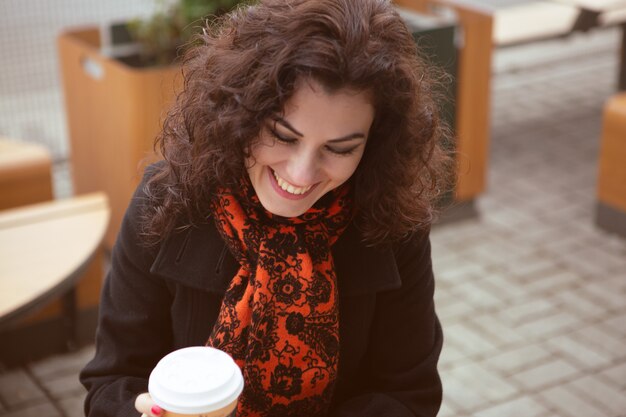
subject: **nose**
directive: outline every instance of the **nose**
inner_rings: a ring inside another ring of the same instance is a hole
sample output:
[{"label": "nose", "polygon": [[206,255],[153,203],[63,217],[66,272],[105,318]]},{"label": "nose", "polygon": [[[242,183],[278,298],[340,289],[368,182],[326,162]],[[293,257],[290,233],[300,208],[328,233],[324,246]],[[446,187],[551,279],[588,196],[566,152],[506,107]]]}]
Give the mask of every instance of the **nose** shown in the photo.
[{"label": "nose", "polygon": [[295,152],[289,159],[287,166],[287,180],[297,186],[306,186],[311,185],[319,181],[320,163],[318,155],[312,150],[302,148]]}]

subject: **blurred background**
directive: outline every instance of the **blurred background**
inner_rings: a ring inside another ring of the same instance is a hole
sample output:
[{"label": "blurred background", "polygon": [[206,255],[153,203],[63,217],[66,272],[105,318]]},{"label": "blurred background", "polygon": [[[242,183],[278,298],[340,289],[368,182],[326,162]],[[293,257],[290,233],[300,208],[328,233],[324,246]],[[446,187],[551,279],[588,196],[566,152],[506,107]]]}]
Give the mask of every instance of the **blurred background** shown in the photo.
[{"label": "blurred background", "polygon": [[[138,0],[130,2],[119,0],[103,2],[75,0],[62,0],[54,3],[38,0],[19,1],[7,0],[0,3],[0,53],[2,57],[0,84],[0,135],[11,138],[26,140],[46,146],[52,155],[55,164],[63,164],[69,160],[70,150],[63,99],[57,42],[57,38],[63,29],[86,26],[104,26],[131,18],[150,16],[158,8],[154,0]],[[71,186],[57,187],[55,183],[55,197],[71,196]]]},{"label": "blurred background", "polygon": [[[626,417],[626,112],[624,48],[626,0],[404,0],[395,3],[411,11],[407,17],[419,43],[455,77],[448,92],[454,106],[446,111],[456,133],[457,181],[450,208],[432,231],[433,257],[437,279],[436,302],[446,338],[440,368],[445,390],[441,416]],[[0,416],[81,416],[84,391],[77,380],[78,372],[94,353],[93,340],[98,295],[117,225],[136,182],[141,159],[151,154],[149,143],[178,81],[176,67],[160,64],[162,75],[128,60],[121,63],[113,55],[126,57],[135,53],[126,33],[110,32],[110,25],[134,19],[147,19],[170,5],[149,0],[95,2],[91,0],[1,0],[0,5],[0,305]],[[156,78],[142,88],[131,84],[139,75]]]}]

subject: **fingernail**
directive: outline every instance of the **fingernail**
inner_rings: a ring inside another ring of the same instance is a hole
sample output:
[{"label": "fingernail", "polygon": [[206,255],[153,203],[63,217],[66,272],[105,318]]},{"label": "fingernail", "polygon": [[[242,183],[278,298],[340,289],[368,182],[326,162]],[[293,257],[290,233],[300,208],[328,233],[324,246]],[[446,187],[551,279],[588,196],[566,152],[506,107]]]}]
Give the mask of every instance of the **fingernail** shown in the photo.
[{"label": "fingernail", "polygon": [[163,410],[157,405],[153,405],[151,408],[151,413],[157,416],[161,415]]}]

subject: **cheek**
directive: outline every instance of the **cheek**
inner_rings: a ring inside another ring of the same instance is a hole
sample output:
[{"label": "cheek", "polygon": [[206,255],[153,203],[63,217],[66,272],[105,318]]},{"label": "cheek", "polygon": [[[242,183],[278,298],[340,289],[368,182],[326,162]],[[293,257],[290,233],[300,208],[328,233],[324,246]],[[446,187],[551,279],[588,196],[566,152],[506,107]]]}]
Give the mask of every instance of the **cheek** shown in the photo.
[{"label": "cheek", "polygon": [[360,154],[358,157],[354,157],[348,160],[344,161],[335,161],[328,175],[334,180],[343,182],[349,179],[353,174],[356,170],[361,159]]},{"label": "cheek", "polygon": [[254,161],[258,164],[263,165],[270,163],[277,157],[276,147],[271,143],[267,143],[267,141],[263,141],[256,144],[251,148],[251,155],[250,160]]}]

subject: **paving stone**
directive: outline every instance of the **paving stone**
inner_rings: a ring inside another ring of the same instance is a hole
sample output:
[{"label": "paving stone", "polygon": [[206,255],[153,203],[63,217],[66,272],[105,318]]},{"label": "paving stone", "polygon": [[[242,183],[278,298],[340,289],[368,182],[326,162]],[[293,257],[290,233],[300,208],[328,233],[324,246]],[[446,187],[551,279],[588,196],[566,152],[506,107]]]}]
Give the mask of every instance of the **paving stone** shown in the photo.
[{"label": "paving stone", "polygon": [[[606,233],[599,230],[598,239],[600,240],[600,244],[604,247],[607,252],[609,252],[626,263],[626,240],[617,235],[613,234]],[[626,272],[622,271],[622,277]]]},{"label": "paving stone", "polygon": [[439,271],[437,275],[438,278],[451,283],[453,286],[465,284],[467,283],[469,279],[476,279],[486,272],[484,268],[478,264],[474,264],[466,260],[460,262],[452,268],[446,268]]},{"label": "paving stone", "polygon": [[[554,223],[543,224],[543,226],[527,230],[517,238],[522,243],[534,248],[542,246],[547,240],[559,238],[560,234],[564,233],[561,225]],[[531,257],[520,260],[510,265],[511,272],[522,276],[546,269],[551,269],[554,264],[554,257],[551,256],[542,258],[539,264],[535,265],[536,261]],[[514,230],[519,232],[519,228]]]},{"label": "paving stone", "polygon": [[581,368],[597,368],[611,363],[611,356],[601,351],[590,343],[581,342],[581,341],[569,335],[565,335],[549,339],[546,343],[550,346],[561,356],[569,358]]},{"label": "paving stone", "polygon": [[542,391],[539,395],[542,398],[554,408],[558,411],[558,416],[569,417],[607,417],[605,413],[594,405],[586,401],[579,396],[564,388],[559,386]]},{"label": "paving stone", "polygon": [[455,296],[450,294],[449,300],[450,304],[437,302],[437,312],[439,317],[442,321],[447,323],[451,321],[455,318],[462,318],[470,316],[474,313],[474,306]]},{"label": "paving stone", "polygon": [[626,361],[622,361],[621,363],[614,364],[613,366],[601,372],[601,375],[609,379],[617,387],[621,388],[622,390],[626,389]]},{"label": "paving stone", "polygon": [[445,250],[438,248],[434,243],[431,249],[433,268],[434,273],[437,280],[436,284],[439,285],[443,283],[443,281],[439,279],[439,274],[444,270],[448,268],[452,268],[452,264],[453,265],[459,262],[459,257],[454,253],[446,249]]},{"label": "paving stone", "polygon": [[539,365],[541,363],[545,363],[547,359],[551,357],[551,353],[539,344],[523,344],[510,350],[502,352],[485,360],[488,365],[497,369],[507,375]]},{"label": "paving stone", "polygon": [[482,354],[494,350],[496,346],[493,342],[489,340],[478,330],[471,328],[464,323],[456,323],[446,327],[446,338],[457,346],[468,355]]},{"label": "paving stone", "polygon": [[493,315],[491,312],[464,317],[466,320],[473,324],[474,327],[482,331],[485,336],[490,340],[493,341],[496,346],[500,347],[503,345],[518,344],[523,342],[524,340],[523,336],[517,331],[509,325]]},{"label": "paving stone", "polygon": [[45,401],[46,397],[45,393],[39,388],[35,382],[27,373],[20,369],[0,374],[0,397],[3,403],[11,409],[24,404]]},{"label": "paving stone", "polygon": [[572,335],[583,341],[595,346],[598,350],[607,354],[614,360],[626,359],[626,341],[621,336],[602,324],[595,323],[581,328],[573,332]]},{"label": "paving stone", "polygon": [[439,417],[456,417],[458,416],[458,412],[450,403],[450,402],[444,400],[442,403],[441,407],[438,414],[436,415]]},{"label": "paving stone", "polygon": [[595,404],[599,408],[607,411],[613,415],[617,415],[626,411],[626,389],[616,387],[612,384],[607,382],[602,378],[595,375],[587,375],[567,383],[565,387],[576,393],[580,396]]},{"label": "paving stone", "polygon": [[561,255],[561,260],[572,268],[581,273],[591,276],[601,277],[609,273],[610,273],[610,267],[599,264],[596,264],[594,258],[582,258],[578,255],[574,253],[565,253]]},{"label": "paving stone", "polygon": [[57,375],[75,374],[80,371],[93,356],[95,352],[95,348],[94,345],[89,345],[77,351],[62,355],[56,355],[42,360],[30,365],[29,368],[32,373],[39,378],[46,378]]},{"label": "paving stone", "polygon": [[80,395],[76,395],[71,397],[67,397],[59,401],[59,405],[65,416],[66,417],[84,417],[84,402],[86,394],[82,394]]},{"label": "paving stone", "polygon": [[[530,255],[513,260],[507,264],[511,273],[523,278],[534,275],[535,276],[544,272],[552,270],[554,267],[554,260],[538,254],[530,254]],[[540,232],[542,236],[542,239],[546,239],[551,232],[544,227]],[[532,233],[524,233],[524,237],[532,236]]]},{"label": "paving stone", "polygon": [[450,404],[461,413],[483,406],[488,403],[488,402],[479,386],[472,384],[469,385],[455,378],[442,378],[445,402]]},{"label": "paving stone", "polygon": [[519,383],[525,388],[529,390],[537,390],[562,382],[579,374],[579,370],[569,363],[562,359],[558,358],[551,361],[522,371],[512,375],[512,379]]},{"label": "paving stone", "polygon": [[504,302],[496,293],[492,293],[478,282],[465,282],[454,287],[451,291],[456,297],[476,309],[485,309],[502,306]]},{"label": "paving stone", "polygon": [[[605,279],[605,282],[608,287],[613,289],[617,293],[622,293],[626,296],[626,266],[622,267],[617,271],[613,273]],[[623,308],[619,308],[616,310],[626,310],[626,305],[624,305]]]},{"label": "paving stone", "polygon": [[[612,288],[608,286],[606,282],[590,281],[585,283],[581,287],[583,288],[607,308],[619,311],[620,310],[626,310],[626,294],[618,290],[616,291]],[[626,326],[623,326],[625,331],[621,334],[626,334]]]},{"label": "paving stone", "polygon": [[523,255],[531,249],[518,245],[516,245],[509,240],[499,239],[494,239],[492,236],[490,239],[471,246],[465,253],[465,256],[470,257],[483,265],[490,265],[496,263],[506,263],[512,259]]},{"label": "paving stone", "polygon": [[540,417],[544,414],[549,412],[545,407],[530,397],[524,396],[488,408],[474,413],[474,417]]},{"label": "paving stone", "polygon": [[592,319],[607,313],[607,308],[602,304],[593,301],[593,296],[590,297],[589,293],[584,289],[577,287],[572,287],[561,290],[554,294],[554,299],[562,303],[559,309],[571,312],[581,318]]},{"label": "paving stone", "polygon": [[534,275],[529,276],[532,280],[528,282],[525,287],[528,292],[542,295],[559,289],[566,288],[574,284],[580,280],[579,276],[571,272],[557,269],[553,269],[551,272]]},{"label": "paving stone", "polygon": [[570,329],[574,329],[579,323],[578,318],[572,314],[567,312],[560,312],[555,314],[537,319],[531,322],[527,322],[517,328],[523,335],[527,335],[535,339],[540,339],[555,335],[557,333],[566,331]]},{"label": "paving stone", "polygon": [[502,315],[512,324],[519,324],[531,321],[534,319],[545,316],[545,315],[555,313],[556,311],[552,301],[540,298],[535,299],[524,299],[520,300],[514,304],[510,305],[504,310],[502,311]]},{"label": "paving stone", "polygon": [[[582,251],[576,253],[581,257],[587,257],[587,259],[593,259],[594,264],[602,266],[608,270],[623,268],[626,264],[626,260],[623,253],[618,253],[614,251],[605,249],[606,244],[595,246],[586,246]],[[600,235],[603,241],[605,236]]]},{"label": "paving stone", "polygon": [[510,305],[510,301],[515,302],[529,295],[522,285],[518,285],[516,281],[510,280],[506,273],[502,271],[495,271],[481,278],[480,284],[493,293],[499,294],[501,298],[509,301],[506,306]]},{"label": "paving stone", "polygon": [[[581,208],[578,205],[572,204],[571,197],[567,192],[556,193],[547,188],[541,189],[545,194],[537,198],[527,200],[527,206],[523,207],[524,210],[533,213],[536,217],[535,222],[546,224],[546,220],[553,221],[559,221],[565,218],[572,217],[580,213]],[[559,211],[547,211],[545,206],[555,207],[559,207]],[[550,157],[554,161],[561,160],[555,156]]]},{"label": "paving stone", "polygon": [[489,235],[480,229],[480,221],[476,219],[466,219],[461,221],[442,225],[436,225],[433,229],[433,238],[438,240],[438,242],[448,245],[451,247],[456,247],[459,241],[470,240],[481,235],[484,237]]},{"label": "paving stone", "polygon": [[54,399],[61,399],[85,393],[85,388],[80,384],[77,373],[71,373],[66,375],[45,378],[41,380],[42,385],[50,396]]},{"label": "paving stone", "polygon": [[574,252],[571,253],[572,258],[585,261],[586,260],[588,265],[592,268],[592,271],[598,271],[598,272],[610,270],[616,268],[623,267],[625,262],[624,259],[596,246],[587,245]]},{"label": "paving stone", "polygon": [[505,378],[490,370],[478,363],[470,362],[469,363],[459,366],[450,371],[448,375],[454,379],[468,386],[472,385],[480,390],[482,396],[486,398],[489,402],[497,402],[512,397],[518,393],[517,388],[508,382]]},{"label": "paving stone", "polygon": [[449,342],[445,342],[443,347],[442,352],[440,356],[439,364],[442,369],[451,368],[451,367],[467,357],[467,353],[462,349],[454,344]]},{"label": "paving stone", "polygon": [[439,282],[435,290],[434,299],[436,304],[437,312],[439,315],[441,310],[446,308],[446,307],[459,302],[453,295],[449,292],[447,287],[441,285]]},{"label": "paving stone", "polygon": [[2,415],[2,417],[66,417],[61,415],[57,409],[50,403],[43,403],[41,404],[29,405],[26,407],[13,410],[7,413]]},{"label": "paving stone", "polygon": [[[609,316],[603,322],[604,325],[617,334],[622,336],[622,338],[626,338],[626,311]],[[622,295],[622,297],[626,297],[626,295]]]},{"label": "paving stone", "polygon": [[500,208],[502,209],[491,211],[488,219],[487,219],[490,223],[494,223],[498,225],[512,228],[516,228],[527,222],[533,220],[530,216],[520,211],[507,207]]}]

